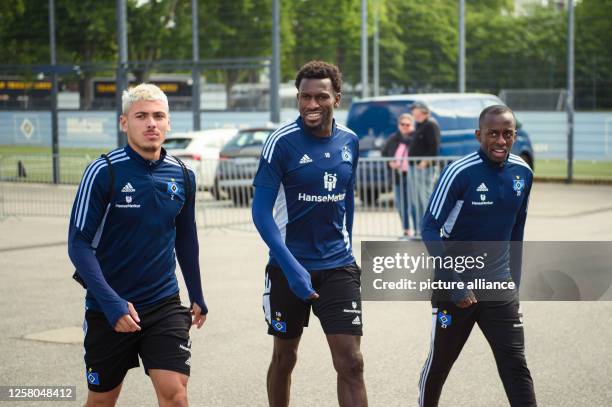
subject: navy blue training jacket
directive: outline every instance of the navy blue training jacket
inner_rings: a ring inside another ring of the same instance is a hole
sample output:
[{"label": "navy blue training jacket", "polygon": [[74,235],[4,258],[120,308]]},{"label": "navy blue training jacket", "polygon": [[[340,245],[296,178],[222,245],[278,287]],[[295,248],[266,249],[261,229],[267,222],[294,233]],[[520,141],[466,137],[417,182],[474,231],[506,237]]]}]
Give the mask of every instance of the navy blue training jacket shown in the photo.
[{"label": "navy blue training jacket", "polygon": [[[452,241],[471,242],[497,242],[522,241],[527,213],[528,202],[533,179],[533,173],[529,166],[518,156],[511,154],[502,165],[491,161],[481,149],[450,164],[443,170],[432,194],[423,220],[422,237],[431,255],[445,255]],[[455,270],[436,270],[436,278],[445,281],[463,281],[483,277],[491,281],[500,281],[510,278],[515,282],[517,287],[520,283],[522,253],[520,245],[495,245],[500,251],[486,262],[487,267],[482,274],[465,272],[461,277]],[[458,300],[464,296],[466,290],[453,292],[453,299]]]},{"label": "navy blue training jacket", "polygon": [[191,180],[191,196],[185,197],[185,178],[180,163],[162,149],[160,159],[155,162],[145,160],[130,147],[126,147],[109,152],[114,177],[112,202],[108,203],[110,175],[107,163],[102,157],[88,165],[78,189],[72,210],[69,229],[68,253],[78,272],[87,285],[86,308],[103,312],[112,327],[120,317],[128,313],[127,302],[131,302],[137,309],[148,306],[179,292],[175,272],[175,251],[186,283],[191,303],[196,303],[207,313],[202,292],[198,257],[199,251],[195,221],[195,178],[192,170],[187,170]]}]

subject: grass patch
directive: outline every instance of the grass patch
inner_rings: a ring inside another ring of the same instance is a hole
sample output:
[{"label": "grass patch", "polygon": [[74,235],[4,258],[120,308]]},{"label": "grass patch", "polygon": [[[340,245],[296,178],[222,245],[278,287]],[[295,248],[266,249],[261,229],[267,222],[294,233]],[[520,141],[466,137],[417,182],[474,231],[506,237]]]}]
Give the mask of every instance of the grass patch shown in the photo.
[{"label": "grass patch", "polygon": [[[573,166],[573,177],[580,179],[607,180],[612,180],[612,161],[600,161],[576,160]],[[535,164],[535,177],[558,178],[567,178],[567,162],[564,160],[538,160]]]},{"label": "grass patch", "polygon": [[[26,182],[47,183],[53,182],[53,164],[50,147],[27,146],[0,145],[0,180],[18,180]],[[79,183],[86,165],[110,149],[103,148],[61,148],[59,164],[60,170],[60,183],[65,184],[74,184]]]},{"label": "grass patch", "polygon": [[[19,177],[18,161],[21,161],[26,173],[25,181],[40,182],[52,182],[51,147],[0,145],[0,179],[14,179]],[[111,149],[105,148],[60,148],[60,178],[62,183],[78,183],[87,164]],[[600,161],[580,160],[574,162],[574,178],[584,180],[612,180],[612,161]],[[537,160],[535,164],[535,177],[566,179],[567,174],[567,164],[565,160]]]},{"label": "grass patch", "polygon": [[[23,155],[27,155],[44,154],[51,155],[52,151],[51,147],[29,146],[7,145],[0,145],[0,156]],[[60,148],[60,155],[68,155],[89,156],[93,159],[100,156],[100,154],[110,151],[112,149],[106,148]]]}]

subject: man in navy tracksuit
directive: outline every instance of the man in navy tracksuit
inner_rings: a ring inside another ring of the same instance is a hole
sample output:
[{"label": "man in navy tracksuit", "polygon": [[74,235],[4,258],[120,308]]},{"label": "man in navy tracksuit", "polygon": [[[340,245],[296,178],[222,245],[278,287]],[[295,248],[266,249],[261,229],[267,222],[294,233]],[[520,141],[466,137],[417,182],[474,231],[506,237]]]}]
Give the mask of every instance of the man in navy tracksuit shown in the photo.
[{"label": "man in navy tracksuit", "polygon": [[[195,222],[195,175],[161,148],[169,127],[169,111],[167,96],[155,85],[142,84],[123,93],[123,112],[120,123],[128,138],[128,146],[115,150],[90,164],[86,169],[75,199],[70,220],[68,250],[78,274],[87,287],[84,342],[86,371],[89,391],[87,405],[115,405],[123,380],[128,370],[139,365],[139,356],[154,385],[160,405],[187,405],[186,385],[190,371],[191,342],[188,329],[193,324],[200,328],[206,319],[207,309],[202,293],[198,255],[198,243]],[[175,270],[175,250],[188,290],[191,308],[181,306]]]},{"label": "man in navy tracksuit", "polygon": [[430,351],[420,376],[419,387],[419,406],[437,406],[443,385],[475,322],[479,325],[492,349],[510,405],[523,407],[536,405],[533,383],[524,354],[524,332],[518,296],[521,268],[521,244],[512,242],[522,242],[529,196],[533,177],[531,170],[520,157],[509,153],[516,137],[516,119],[509,107],[497,105],[482,110],[476,135],[480,143],[480,150],[454,162],[444,169],[429,202],[423,221],[422,236],[431,255],[447,255],[457,251],[464,255],[479,255],[483,250],[490,252],[484,270],[459,273],[452,269],[437,269],[435,279],[447,282],[472,282],[483,278],[490,282],[513,282],[517,288],[496,291],[494,301],[486,298],[491,292],[458,288],[444,292],[434,291],[432,298],[432,330]]}]

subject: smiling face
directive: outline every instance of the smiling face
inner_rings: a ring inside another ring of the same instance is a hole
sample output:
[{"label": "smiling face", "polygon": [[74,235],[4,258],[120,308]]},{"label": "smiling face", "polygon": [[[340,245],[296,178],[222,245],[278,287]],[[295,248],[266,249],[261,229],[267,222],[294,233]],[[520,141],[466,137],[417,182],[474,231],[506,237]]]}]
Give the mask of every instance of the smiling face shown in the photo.
[{"label": "smiling face", "polygon": [[160,158],[161,146],[165,139],[167,131],[169,130],[169,115],[166,104],[162,101],[158,100],[140,100],[133,103],[126,114],[120,116],[120,122],[122,130],[127,133],[128,145],[146,160],[156,160]]},{"label": "smiling face", "polygon": [[333,115],[333,110],[339,106],[341,95],[334,92],[331,79],[327,78],[321,79],[315,79],[303,78],[300,83],[297,96],[299,112],[306,128],[314,135],[318,137],[327,137],[331,135]]},{"label": "smiling face", "polygon": [[490,160],[497,163],[503,163],[507,158],[511,150],[513,144],[516,138],[516,122],[511,112],[507,111],[502,113],[498,113],[490,112],[483,118],[480,124],[480,129],[476,131],[476,136],[480,143],[480,147]]}]

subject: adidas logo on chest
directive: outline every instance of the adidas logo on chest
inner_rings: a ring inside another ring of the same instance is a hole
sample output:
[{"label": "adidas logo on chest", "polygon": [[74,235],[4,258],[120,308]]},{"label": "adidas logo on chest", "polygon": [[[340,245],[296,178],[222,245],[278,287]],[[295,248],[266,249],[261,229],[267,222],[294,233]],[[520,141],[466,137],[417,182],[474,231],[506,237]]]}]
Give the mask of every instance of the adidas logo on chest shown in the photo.
[{"label": "adidas logo on chest", "polygon": [[135,192],[135,190],[131,184],[130,182],[129,182],[125,184],[125,185],[121,190],[122,193],[131,193]]},{"label": "adidas logo on chest", "polygon": [[313,160],[307,155],[309,154],[304,154],[301,159],[300,158],[299,164],[305,164],[313,162]]}]

